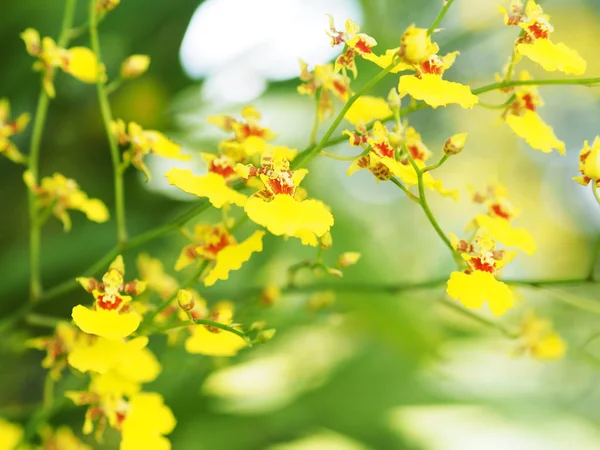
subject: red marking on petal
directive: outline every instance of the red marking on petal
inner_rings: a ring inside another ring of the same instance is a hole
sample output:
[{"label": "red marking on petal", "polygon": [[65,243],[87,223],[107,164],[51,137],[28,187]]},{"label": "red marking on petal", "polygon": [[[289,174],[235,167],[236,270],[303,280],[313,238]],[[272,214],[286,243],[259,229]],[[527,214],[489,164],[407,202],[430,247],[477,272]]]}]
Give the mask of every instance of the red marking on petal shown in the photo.
[{"label": "red marking on petal", "polygon": [[344,95],[347,93],[347,89],[345,85],[338,80],[334,80],[332,83],[332,85],[337,92],[342,95]]},{"label": "red marking on petal", "polygon": [[375,149],[377,154],[381,156],[393,158],[394,156],[394,150],[392,146],[385,142],[377,142],[373,144],[373,148]]},{"label": "red marking on petal", "polygon": [[118,309],[122,302],[121,298],[117,296],[114,297],[114,301],[105,301],[103,300],[105,296],[106,295],[101,295],[99,296],[98,296],[96,304],[101,309],[109,311]]},{"label": "red marking on petal", "polygon": [[502,205],[498,204],[492,204],[490,208],[495,215],[503,218],[509,221],[512,217],[510,213],[504,209],[503,209]]},{"label": "red marking on petal", "polygon": [[230,235],[225,231],[215,227],[212,231],[212,235],[218,237],[218,241],[217,242],[206,245],[203,247],[205,251],[214,255],[218,254],[222,250],[227,246],[231,245]]},{"label": "red marking on petal", "polygon": [[525,94],[522,98],[523,102],[525,103],[525,107],[526,109],[531,111],[535,111],[536,108],[533,101],[531,94]]},{"label": "red marking on petal", "polygon": [[116,412],[116,419],[118,424],[121,425],[125,419],[126,417],[126,413],[122,412]]},{"label": "red marking on petal", "polygon": [[472,257],[469,261],[470,264],[474,270],[482,271],[490,273],[493,273],[495,269],[494,265],[486,262],[483,262],[481,257]]},{"label": "red marking on petal", "polygon": [[214,162],[218,160],[214,160],[210,162],[209,169],[208,167],[209,172],[215,173],[222,176],[223,178],[227,179],[235,175],[236,173],[234,168],[228,165],[220,164]]},{"label": "red marking on petal", "polygon": [[534,38],[539,39],[548,39],[549,36],[549,32],[545,25],[539,22],[535,22],[534,24],[529,26],[528,29],[529,32]]},{"label": "red marking on petal", "polygon": [[424,62],[420,65],[420,69],[421,73],[428,74],[442,75],[443,71],[443,65],[441,65],[439,61],[437,61],[431,58]]},{"label": "red marking on petal", "polygon": [[372,53],[371,47],[362,39],[358,39],[355,45],[355,49],[358,50],[359,54],[368,54]]},{"label": "red marking on petal", "polygon": [[417,145],[413,145],[407,147],[408,150],[413,159],[422,160],[424,160],[426,155],[424,151],[420,151],[419,147]]}]

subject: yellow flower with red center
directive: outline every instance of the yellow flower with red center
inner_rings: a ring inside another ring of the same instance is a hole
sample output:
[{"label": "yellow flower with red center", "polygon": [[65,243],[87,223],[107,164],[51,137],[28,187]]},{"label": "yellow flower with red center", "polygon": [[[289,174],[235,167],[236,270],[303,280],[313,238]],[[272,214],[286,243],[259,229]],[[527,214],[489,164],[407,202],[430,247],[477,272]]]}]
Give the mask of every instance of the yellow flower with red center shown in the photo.
[{"label": "yellow flower with red center", "polygon": [[232,116],[226,115],[208,116],[208,122],[220,128],[224,131],[234,133],[234,137],[224,142],[224,144],[231,143],[241,143],[250,138],[258,138],[265,141],[272,141],[276,136],[271,130],[260,125],[261,113],[252,106],[245,106],[241,112],[242,120],[238,120]]},{"label": "yellow flower with red center", "polygon": [[368,96],[364,95],[359,97],[345,114],[344,118],[355,126],[363,125],[375,120],[382,120],[391,117],[393,113],[385,99],[378,97]]},{"label": "yellow flower with red center", "polygon": [[587,70],[587,63],[576,51],[561,43],[556,44],[552,42],[549,36],[554,31],[548,15],[544,14],[542,8],[533,0],[528,0],[525,10],[520,0],[513,0],[510,13],[503,8],[498,8],[504,15],[505,25],[517,25],[525,31],[524,35],[518,39],[515,45],[515,50],[518,55],[525,56],[539,64],[547,71],[560,71],[568,74],[581,75]]},{"label": "yellow flower with red center", "polygon": [[266,227],[273,235],[298,238],[306,245],[318,246],[318,238],[329,231],[333,225],[334,219],[330,211],[322,202],[312,199],[305,199],[305,191],[298,186],[308,171],[304,169],[292,171],[286,158],[279,155],[273,155],[270,151],[261,156],[261,168],[257,168],[251,165],[238,165],[236,169],[242,178],[248,179],[255,177],[262,182],[262,189],[249,198],[244,207],[245,211],[250,219],[256,223]]},{"label": "yellow flower with red center", "polygon": [[78,79],[86,83],[96,83],[99,79],[104,82],[106,77],[104,73],[104,66],[98,63],[96,55],[89,49],[85,47],[73,47],[69,49],[60,48],[53,39],[46,37],[41,39],[38,31],[29,27],[20,36],[25,42],[27,53],[40,59],[33,66],[35,70],[44,72],[42,80],[43,86],[49,97],[53,98],[55,95],[55,91],[53,83],[53,74],[55,69],[58,68]]},{"label": "yellow flower with red center", "polygon": [[378,44],[373,37],[363,33],[359,33],[360,29],[358,25],[350,19],[347,19],[345,23],[345,31],[339,31],[335,28],[333,16],[329,15],[330,28],[328,34],[331,38],[331,45],[336,46],[343,43],[346,45],[345,51],[336,58],[334,71],[337,72],[344,68],[353,72],[355,79],[357,75],[357,70],[355,62],[355,55],[358,55],[366,59],[373,54],[372,47]]},{"label": "yellow flower with red center", "polygon": [[[548,153],[555,149],[561,154],[565,154],[565,144],[556,137],[552,128],[546,124],[536,112],[537,107],[542,106],[543,102],[535,87],[531,86],[520,86],[514,90],[514,100],[504,113],[504,117],[506,122],[516,135],[524,139],[530,147]],[[528,72],[522,71],[520,75],[520,80],[530,80],[531,78]]]},{"label": "yellow flower with red center", "polygon": [[28,347],[35,348],[39,350],[46,351],[46,355],[42,362],[42,367],[48,369],[53,379],[58,380],[63,370],[67,365],[67,355],[71,352],[79,338],[80,333],[78,329],[66,322],[60,322],[56,327],[54,336],[41,337],[28,340],[27,343]]},{"label": "yellow flower with red center", "polygon": [[589,146],[589,142],[586,140],[583,147],[580,152],[579,163],[579,168],[582,175],[572,178],[586,187],[592,181],[596,187],[600,178],[600,136],[596,136],[591,147]]},{"label": "yellow flower with red center", "polygon": [[204,285],[211,286],[218,280],[224,280],[228,279],[230,271],[240,269],[243,263],[249,260],[253,253],[262,251],[262,239],[265,233],[264,231],[257,231],[244,241],[239,244],[223,223],[214,226],[210,225],[195,225],[194,243],[185,247],[182,251],[175,265],[175,270],[180,270],[198,260],[206,260],[214,263],[204,278]]},{"label": "yellow flower with red center", "polygon": [[122,436],[122,440],[120,446],[120,450],[171,450],[171,444],[164,435],[170,434],[176,426],[176,420],[170,408],[165,405],[162,396],[157,393],[139,393],[131,398],[128,405],[128,409],[121,426]]},{"label": "yellow flower with red center", "polygon": [[131,122],[126,126],[123,120],[119,119],[111,123],[110,128],[112,133],[117,139],[119,146],[124,150],[123,159],[126,164],[130,163],[135,167],[143,172],[148,182],[151,176],[148,169],[144,163],[145,156],[151,153],[166,158],[184,161],[190,160],[191,156],[183,153],[180,145],[175,143],[169,139],[163,134],[154,130],[145,130],[135,122]]},{"label": "yellow flower with red center", "polygon": [[475,251],[475,247],[465,241],[459,241],[455,246],[457,250],[463,251],[462,256],[467,263],[468,269],[462,272],[452,272],[448,281],[446,290],[449,296],[458,301],[467,308],[474,309],[480,309],[486,301],[493,315],[502,315],[515,304],[513,293],[506,284],[497,280],[497,271],[515,255],[502,251],[495,251],[495,242],[488,236],[482,235],[477,238],[478,251]]},{"label": "yellow flower with red center", "polygon": [[536,245],[530,233],[523,228],[514,228],[511,223],[519,212],[509,201],[507,191],[505,187],[501,185],[490,186],[485,193],[474,192],[473,197],[473,201],[486,205],[488,209],[487,214],[478,214],[467,229],[475,227],[482,229],[492,238],[508,247],[516,247],[530,254],[534,253],[536,249]]},{"label": "yellow flower with red center", "polygon": [[522,342],[520,350],[527,352],[537,359],[544,360],[552,360],[561,359],[566,352],[567,345],[560,335],[554,331],[552,323],[548,320],[537,317],[532,311],[525,318],[522,324],[520,332]]},{"label": "yellow flower with red center", "polygon": [[86,333],[104,337],[108,339],[117,339],[125,337],[133,333],[139,326],[141,319],[139,315],[131,310],[130,306],[131,296],[122,294],[141,294],[145,289],[146,283],[136,280],[125,283],[124,278],[125,269],[122,257],[119,255],[111,264],[101,281],[91,278],[78,278],[79,283],[83,286],[85,290],[93,294],[95,300],[92,310],[80,304],[72,309],[72,317],[75,324]]},{"label": "yellow flower with red center", "polygon": [[464,108],[471,108],[479,102],[478,97],[473,94],[468,86],[458,83],[445,80],[442,77],[445,71],[452,66],[456,57],[459,52],[453,52],[441,57],[436,54],[431,55],[424,61],[414,66],[415,75],[402,75],[399,80],[398,91],[401,97],[408,94],[415,99],[424,101],[434,108],[451,104],[458,104]]},{"label": "yellow flower with red center", "polygon": [[52,177],[44,177],[39,185],[30,171],[26,171],[23,176],[26,186],[37,196],[38,202],[38,208],[46,209],[50,212],[62,222],[65,231],[69,231],[71,227],[71,220],[67,210],[69,209],[78,210],[84,213],[89,220],[100,223],[107,221],[109,217],[109,211],[101,200],[88,198],[85,192],[81,191],[76,181],[68,178],[56,172]]},{"label": "yellow flower with red center", "polygon": [[[360,157],[352,163],[347,172],[348,176],[361,169],[367,169],[371,171],[378,181],[388,180],[395,175],[409,187],[418,185],[418,175],[405,154],[400,160],[396,156],[396,149],[404,144],[418,168],[423,169],[426,161],[431,157],[431,153],[422,141],[419,133],[412,127],[405,126],[403,135],[391,134],[381,122],[376,121],[371,132],[366,139],[370,150],[366,155]],[[445,196],[450,196],[454,199],[458,199],[458,191],[445,189],[440,180],[435,180],[430,173],[426,171],[423,175],[423,182],[425,187],[436,191]],[[395,146],[390,142],[393,137]]]},{"label": "yellow flower with red center", "polygon": [[0,154],[17,163],[21,163],[25,161],[25,157],[9,139],[10,137],[23,131],[29,122],[31,116],[27,113],[20,114],[15,120],[10,120],[10,104],[8,100],[4,98],[0,100]]},{"label": "yellow flower with red center", "polygon": [[323,122],[333,114],[334,109],[332,95],[340,101],[346,103],[351,95],[349,78],[345,75],[335,71],[333,64],[317,65],[311,73],[308,69],[308,65],[304,61],[300,60],[301,71],[299,79],[304,82],[296,88],[299,94],[318,97],[318,104],[317,113],[319,121]]},{"label": "yellow flower with red center", "polygon": [[[247,347],[247,342],[241,337],[231,332],[208,325],[199,325],[190,326],[190,335],[185,342],[185,348],[189,353],[206,355],[211,356],[234,356],[243,348]],[[215,305],[207,319],[226,325],[232,326],[234,310],[233,304],[223,301]],[[201,319],[206,317],[193,317],[197,319]]]}]

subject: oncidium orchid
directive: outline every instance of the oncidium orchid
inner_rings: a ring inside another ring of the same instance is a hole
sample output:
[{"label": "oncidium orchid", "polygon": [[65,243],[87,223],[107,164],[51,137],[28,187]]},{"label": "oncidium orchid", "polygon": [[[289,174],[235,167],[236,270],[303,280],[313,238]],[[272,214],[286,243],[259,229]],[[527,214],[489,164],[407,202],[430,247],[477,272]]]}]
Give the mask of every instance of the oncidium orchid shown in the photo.
[{"label": "oncidium orchid", "polygon": [[581,75],[587,70],[587,63],[576,51],[561,43],[556,44],[551,41],[550,36],[554,29],[550,22],[550,18],[534,0],[528,0],[524,10],[522,0],[512,0],[509,13],[505,8],[499,7],[500,12],[504,14],[505,25],[522,27],[523,32],[515,43],[515,51],[517,55],[527,57],[541,66],[545,71],[560,71],[566,74]]},{"label": "oncidium orchid", "polygon": [[100,223],[105,222],[109,219],[109,211],[103,202],[98,199],[90,199],[85,192],[81,191],[76,181],[68,178],[59,173],[55,173],[52,177],[44,177],[39,185],[30,171],[25,171],[23,177],[26,185],[37,197],[38,209],[44,210],[52,214],[62,222],[65,231],[71,230],[71,219],[67,211],[68,209],[78,210],[84,213],[89,220]]},{"label": "oncidium orchid", "polygon": [[18,163],[22,163],[27,159],[18,149],[14,143],[9,140],[9,138],[23,131],[29,122],[31,116],[27,113],[23,113],[13,120],[10,120],[10,104],[8,100],[4,98],[0,100],[0,154],[1,154],[12,161]]},{"label": "oncidium orchid", "polygon": [[68,49],[60,48],[52,38],[48,37],[41,39],[38,31],[32,28],[27,28],[20,36],[25,42],[27,53],[40,59],[33,66],[35,70],[43,72],[42,84],[49,97],[55,97],[55,90],[53,82],[53,73],[57,67],[81,81],[87,83],[95,83],[99,80],[104,81],[106,77],[104,73],[104,66],[98,62],[95,54],[89,49],[85,47],[73,47]]},{"label": "oncidium orchid", "polygon": [[125,268],[122,256],[119,255],[111,264],[109,268],[100,281],[93,278],[78,278],[77,280],[85,290],[92,293],[95,299],[92,309],[79,305],[75,306],[72,311],[73,322],[86,333],[112,339],[119,339],[130,335],[137,329],[141,321],[141,316],[130,308],[131,296],[123,294],[139,295],[145,290],[146,282],[135,280],[128,282],[124,281]]},{"label": "oncidium orchid", "polygon": [[500,316],[515,305],[514,296],[508,285],[496,279],[499,270],[514,257],[514,254],[500,250],[495,250],[496,245],[489,235],[482,234],[477,237],[475,246],[463,240],[454,242],[456,250],[462,252],[462,258],[466,261],[468,268],[463,271],[452,272],[448,281],[446,290],[449,296],[458,301],[467,308],[474,309],[481,309],[486,302],[491,312],[495,315]]}]

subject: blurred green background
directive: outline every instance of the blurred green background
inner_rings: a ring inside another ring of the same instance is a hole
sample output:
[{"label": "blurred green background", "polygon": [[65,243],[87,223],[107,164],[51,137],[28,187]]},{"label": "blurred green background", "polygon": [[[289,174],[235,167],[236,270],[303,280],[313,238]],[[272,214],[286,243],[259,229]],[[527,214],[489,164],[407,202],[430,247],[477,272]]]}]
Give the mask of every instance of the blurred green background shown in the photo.
[{"label": "blurred green background", "polygon": [[[262,310],[251,290],[270,282],[285,284],[287,266],[315,254],[295,241],[266,237],[264,250],[226,281],[201,291],[208,300],[234,299],[246,325],[258,317],[279,330],[273,342],[222,361],[186,354],[181,347],[168,347],[163,337],[152,338],[151,346],[163,363],[163,374],[145,389],[161,392],[179,420],[171,439],[174,449],[426,449],[600,449],[598,369],[581,355],[580,347],[599,327],[599,284],[517,289],[521,304],[501,320],[515,326],[530,307],[551,318],[570,346],[565,360],[548,364],[510,355],[517,344],[441,305],[443,286],[389,295],[339,286],[413,283],[448,277],[453,261],[419,209],[389,183],[376,184],[368,172],[345,177],[348,163],[316,158],[305,183],[312,196],[330,204],[337,223],[332,230],[334,245],[324,256],[331,263],[344,251],[361,251],[362,259],[340,280],[302,278],[303,285],[330,283],[340,289],[332,306],[316,313],[307,309],[310,294],[285,295],[274,308]],[[301,149],[307,145],[314,108],[310,99],[296,94],[297,57],[314,66],[331,58],[325,13],[335,13],[338,29],[349,14],[378,41],[378,49],[393,48],[410,22],[427,28],[442,6],[439,0],[245,0],[180,0],[173,2],[126,0],[100,24],[102,51],[109,76],[117,74],[120,63],[128,54],[143,53],[152,56],[150,71],[110,96],[114,116],[165,132],[192,154],[215,150],[219,139],[227,137],[206,123],[206,115],[238,112],[252,102],[263,114],[263,122],[279,135],[276,142]],[[408,118],[438,157],[444,140],[453,133],[469,132],[467,149],[438,171],[446,186],[462,190],[460,202],[430,195],[432,207],[445,231],[459,233],[479,209],[470,203],[467,184],[482,190],[490,181],[504,182],[521,212],[517,223],[532,232],[540,248],[533,257],[521,256],[504,271],[504,278],[545,279],[586,278],[592,259],[592,247],[600,231],[600,211],[590,192],[574,182],[581,143],[600,133],[599,89],[563,86],[539,89],[547,105],[539,112],[567,145],[567,156],[545,155],[530,149],[499,121],[499,110],[451,108],[421,111]],[[58,73],[56,98],[51,104],[41,150],[41,175],[59,172],[78,181],[85,192],[113,206],[111,161],[94,88]],[[456,0],[436,37],[443,53],[458,49],[462,53],[447,77],[476,87],[490,83],[508,60],[517,30],[505,28],[495,0]],[[1,7],[0,38],[4,66],[0,73],[0,97],[10,98],[13,113],[34,112],[40,80],[18,34],[28,27],[38,28],[42,35],[58,36],[63,2],[7,1]],[[7,316],[28,299],[27,197],[20,166],[0,160],[4,218],[0,223],[0,316]],[[67,235],[55,219],[44,228],[42,266],[45,287],[79,275],[114,245],[115,223],[94,224],[73,212],[73,229]],[[0,416],[24,422],[41,401],[44,375],[41,352],[22,349],[22,337],[48,333],[42,328],[24,325],[0,343]],[[167,187],[162,175],[174,163],[151,160],[152,181],[148,186],[136,170],[126,172],[127,221],[132,237],[184,212],[194,201]],[[588,62],[588,77],[599,76],[600,13],[598,1],[549,0],[541,2],[556,28],[554,39],[577,49]],[[130,276],[135,274],[135,257],[142,250],[162,259],[170,272],[185,239],[176,233],[124,254]],[[73,305],[89,302],[90,296],[80,289],[41,306],[39,312],[67,318]],[[51,420],[81,429],[84,408],[67,407]],[[359,62],[358,87],[374,74],[377,68]],[[373,92],[384,96],[398,79],[390,75]],[[26,153],[32,126],[14,140]],[[87,2],[79,1],[76,24],[85,22]],[[103,449],[116,448],[117,435],[108,433]],[[487,103],[501,103],[505,98],[499,92],[485,97]],[[60,390],[83,381],[71,375],[60,386]],[[198,219],[201,223],[219,220],[214,210]],[[538,77],[559,77],[522,64]],[[345,144],[331,150],[348,156],[354,152]],[[90,45],[85,34],[72,45]],[[194,157],[193,170],[201,171],[200,157]],[[247,223],[240,234],[248,235],[254,227]]]}]

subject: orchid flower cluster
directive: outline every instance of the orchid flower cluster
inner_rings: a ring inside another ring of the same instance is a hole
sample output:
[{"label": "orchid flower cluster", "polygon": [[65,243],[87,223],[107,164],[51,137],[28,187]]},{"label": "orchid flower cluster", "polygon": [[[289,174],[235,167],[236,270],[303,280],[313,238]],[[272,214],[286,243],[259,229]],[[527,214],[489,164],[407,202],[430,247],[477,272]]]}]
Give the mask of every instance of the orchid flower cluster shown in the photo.
[{"label": "orchid flower cluster", "polygon": [[[427,194],[457,200],[462,186],[449,186],[432,173],[449,160],[463,157],[468,135],[458,129],[438,152],[406,117],[412,110],[457,105],[468,110],[480,105],[480,94],[500,89],[507,97],[497,118],[536,151],[565,154],[566,146],[537,112],[544,103],[530,74],[522,69],[515,78],[517,63],[525,57],[547,71],[579,75],[586,71],[586,60],[565,44],[552,42],[550,18],[534,0],[517,1],[499,10],[506,26],[519,28],[508,63],[491,88],[475,89],[453,80],[447,73],[459,56],[459,51],[442,52],[434,37],[443,32],[435,28],[453,1],[448,1],[435,25],[428,29],[412,24],[399,36],[399,46],[379,51],[376,39],[360,31],[359,26],[348,18],[342,31],[336,29],[332,17],[327,32],[332,44],[342,50],[333,63],[313,66],[300,60],[298,93],[313,98],[316,105],[315,126],[310,145],[302,151],[275,143],[277,134],[262,123],[260,112],[252,106],[243,107],[240,116],[214,115],[207,120],[225,134],[214,152],[198,154],[205,164],[204,173],[195,173],[184,164],[193,156],[159,130],[147,130],[135,122],[112,117],[106,91],[111,81],[100,58],[97,28],[99,18],[116,8],[118,1],[92,0],[90,7],[90,47],[68,47],[68,37],[57,41],[30,28],[21,33],[27,52],[35,58],[34,70],[41,72],[42,98],[55,98],[54,73],[59,69],[83,82],[95,84],[103,104],[102,113],[114,167],[115,211],[110,213],[102,200],[88,197],[76,181],[60,173],[41,177],[38,169],[39,141],[25,156],[10,139],[27,127],[30,117],[26,112],[11,120],[8,99],[0,100],[0,153],[13,162],[24,165],[23,179],[29,191],[32,245],[31,307],[51,297],[42,290],[39,273],[39,240],[41,227],[54,215],[68,232],[72,227],[69,211],[78,210],[93,222],[102,223],[116,215],[118,245],[89,273],[69,280],[56,291],[67,292],[78,286],[88,292],[88,301],[74,306],[70,318],[58,320],[51,335],[30,340],[29,346],[47,353],[41,364],[53,384],[73,371],[86,381],[80,389],[63,392],[67,399],[81,408],[85,418],[82,433],[101,441],[109,428],[120,434],[120,450],[170,450],[169,434],[176,428],[176,418],[160,393],[147,391],[145,385],[160,377],[162,366],[149,345],[152,335],[167,334],[170,345],[182,345],[189,354],[227,358],[273,339],[276,331],[264,322],[244,323],[236,319],[235,304],[225,298],[210,305],[203,297],[203,290],[223,282],[265,248],[267,234],[315,248],[317,259],[290,266],[290,284],[261,286],[258,306],[269,307],[295,286],[295,272],[305,267],[318,276],[343,277],[345,268],[360,263],[360,253],[343,248],[330,266],[322,254],[334,246],[331,234],[336,212],[302,183],[311,176],[307,165],[318,155],[341,158],[323,151],[331,135],[345,118],[347,125],[342,134],[357,154],[345,163],[348,177],[363,169],[371,173],[375,183],[393,183],[423,210],[457,267],[447,275],[446,293],[461,311],[486,309],[498,317],[520,305],[510,284],[500,280],[503,268],[522,253],[530,255],[536,251],[535,233],[518,226],[519,211],[510,201],[507,188],[499,184],[478,189],[470,187],[470,196],[481,212],[466,220],[462,237],[442,231],[428,203]],[[178,228],[189,242],[171,253],[177,258],[173,268],[142,251],[135,262],[139,279],[128,276],[122,250],[134,248],[126,236],[122,175],[131,165],[150,180],[149,154],[178,161],[179,166],[163,174],[171,185],[198,198],[198,212],[213,208],[222,212],[217,223],[202,221],[188,228],[184,221],[137,238],[135,246]],[[52,428],[46,421],[24,428],[0,418],[0,449],[89,449],[69,427]],[[563,357],[567,344],[554,330],[551,322],[529,311],[513,337],[520,341],[514,350],[546,361]],[[586,140],[581,151],[577,183],[591,187],[600,204],[600,136],[591,145]],[[132,54],[121,66],[118,83],[134,79],[149,69],[150,57]],[[359,91],[354,93],[353,83],[362,60],[383,70]],[[394,87],[385,98],[364,93],[385,77],[394,77]],[[339,104],[343,105],[322,141],[316,142],[318,127],[335,115]],[[246,219],[253,223],[253,232],[243,234],[238,226]],[[36,118],[34,134],[42,132],[43,114]],[[183,282],[175,273],[190,272]]]}]

